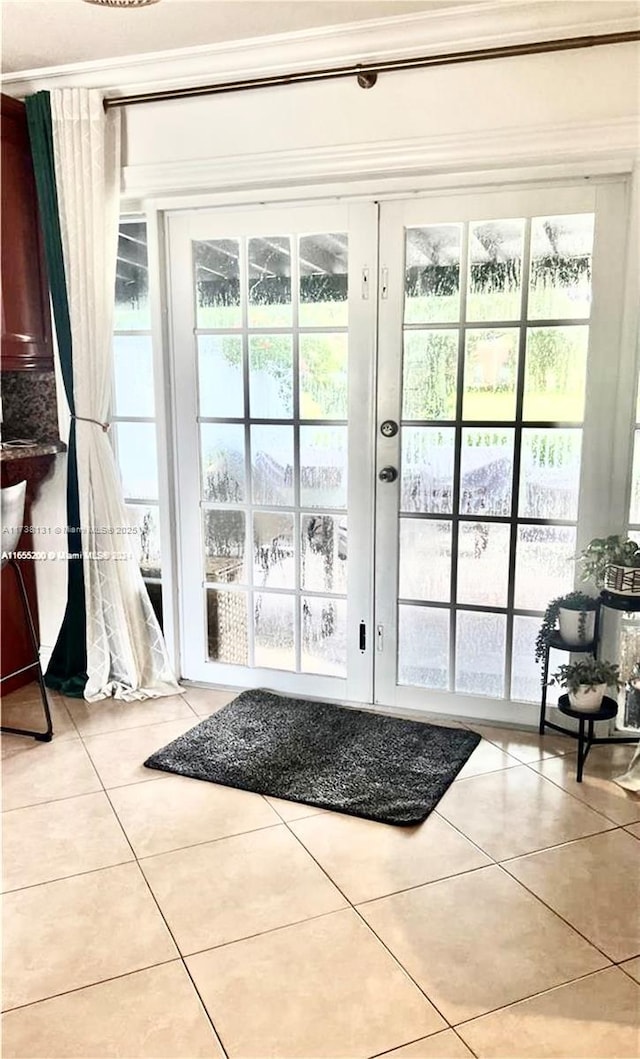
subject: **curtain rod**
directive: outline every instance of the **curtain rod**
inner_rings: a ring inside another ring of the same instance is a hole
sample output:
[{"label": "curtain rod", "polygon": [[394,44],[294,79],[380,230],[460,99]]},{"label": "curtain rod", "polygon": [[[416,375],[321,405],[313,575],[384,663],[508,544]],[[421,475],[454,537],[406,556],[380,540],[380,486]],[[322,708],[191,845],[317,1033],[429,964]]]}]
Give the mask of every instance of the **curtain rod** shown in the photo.
[{"label": "curtain rod", "polygon": [[582,49],[591,47],[631,42],[640,40],[640,31],[627,31],[615,33],[572,37],[519,44],[499,46],[411,58],[387,60],[382,62],[351,65],[273,75],[208,85],[161,90],[125,96],[104,98],[104,110],[148,103],[258,89],[286,85],[330,80],[356,76],[359,86],[366,89],[374,87],[380,73],[426,68],[561,51]]}]

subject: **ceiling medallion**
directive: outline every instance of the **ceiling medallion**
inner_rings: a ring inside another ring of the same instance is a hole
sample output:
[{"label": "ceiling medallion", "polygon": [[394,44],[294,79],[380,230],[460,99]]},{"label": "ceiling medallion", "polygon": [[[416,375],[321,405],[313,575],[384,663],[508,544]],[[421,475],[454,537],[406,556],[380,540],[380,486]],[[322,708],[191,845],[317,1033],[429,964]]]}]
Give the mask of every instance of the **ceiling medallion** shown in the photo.
[{"label": "ceiling medallion", "polygon": [[139,7],[159,2],[159,0],[84,0],[84,2],[102,6],[121,7]]}]

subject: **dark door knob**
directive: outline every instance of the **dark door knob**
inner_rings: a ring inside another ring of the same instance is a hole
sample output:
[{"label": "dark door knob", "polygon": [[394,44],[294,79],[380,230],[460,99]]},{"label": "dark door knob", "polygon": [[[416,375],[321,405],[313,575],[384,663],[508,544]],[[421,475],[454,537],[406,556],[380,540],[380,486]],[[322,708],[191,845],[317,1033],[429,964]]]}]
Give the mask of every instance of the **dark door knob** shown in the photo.
[{"label": "dark door knob", "polygon": [[382,468],[379,472],[378,476],[381,481],[391,483],[397,479],[398,475],[397,469],[391,466],[387,466]]}]

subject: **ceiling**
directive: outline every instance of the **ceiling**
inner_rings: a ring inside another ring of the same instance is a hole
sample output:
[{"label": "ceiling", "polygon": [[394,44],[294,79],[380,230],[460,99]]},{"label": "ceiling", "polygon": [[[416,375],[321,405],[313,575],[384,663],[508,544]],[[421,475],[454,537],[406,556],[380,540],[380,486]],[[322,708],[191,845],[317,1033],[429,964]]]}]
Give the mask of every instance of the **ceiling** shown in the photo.
[{"label": "ceiling", "polygon": [[151,6],[133,9],[99,7],[76,0],[2,0],[0,7],[2,18],[2,69],[5,74],[47,67],[191,47],[388,17],[458,6],[465,0],[164,0]]}]

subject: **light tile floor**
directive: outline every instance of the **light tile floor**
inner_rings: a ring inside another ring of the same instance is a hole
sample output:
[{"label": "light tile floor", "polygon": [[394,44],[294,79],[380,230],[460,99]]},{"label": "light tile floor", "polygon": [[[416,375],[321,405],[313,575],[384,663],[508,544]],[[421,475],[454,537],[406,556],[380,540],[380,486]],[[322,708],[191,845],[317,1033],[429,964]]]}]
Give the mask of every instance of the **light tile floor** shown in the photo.
[{"label": "light tile floor", "polygon": [[[638,1057],[640,1048],[640,798],[614,785],[609,776],[623,771],[633,748],[593,748],[581,787],[575,784],[575,742],[487,725],[477,728],[484,740],[431,816],[421,827],[397,828],[144,769],[145,757],[233,698],[233,693],[186,688],[184,696],[144,703],[90,705],[53,695],[56,736],[50,745],[14,736],[2,736],[4,977],[3,1056],[30,1059],[136,1057],[148,1059],[357,1059],[455,1059],[459,1057]],[[35,723],[37,710],[32,689],[4,699],[4,723]]]}]

